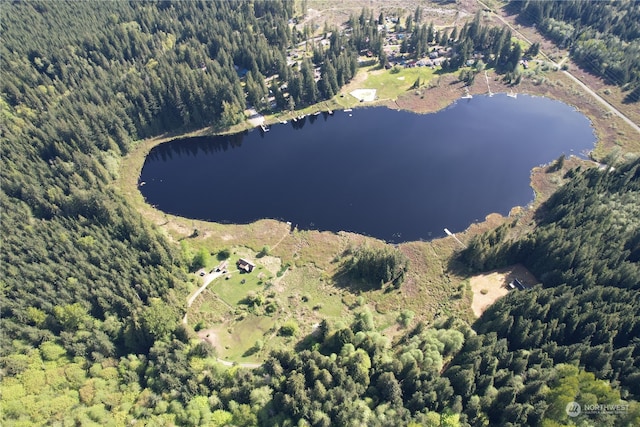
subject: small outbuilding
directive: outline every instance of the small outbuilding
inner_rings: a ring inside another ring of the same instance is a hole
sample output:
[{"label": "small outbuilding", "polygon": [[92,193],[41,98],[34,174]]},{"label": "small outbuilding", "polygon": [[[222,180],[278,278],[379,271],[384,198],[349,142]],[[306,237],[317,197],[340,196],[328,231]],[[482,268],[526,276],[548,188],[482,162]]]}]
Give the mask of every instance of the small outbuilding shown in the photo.
[{"label": "small outbuilding", "polygon": [[215,272],[219,272],[227,270],[228,265],[228,261],[227,260],[223,260],[213,271],[212,269],[212,273]]},{"label": "small outbuilding", "polygon": [[248,273],[252,272],[255,268],[255,264],[245,259],[241,258],[237,261],[237,265],[238,269],[242,270]]}]

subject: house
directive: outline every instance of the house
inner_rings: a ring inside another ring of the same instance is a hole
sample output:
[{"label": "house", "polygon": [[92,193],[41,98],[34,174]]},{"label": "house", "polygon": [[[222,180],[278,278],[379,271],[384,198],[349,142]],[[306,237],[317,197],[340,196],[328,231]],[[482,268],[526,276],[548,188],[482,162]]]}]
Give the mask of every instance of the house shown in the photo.
[{"label": "house", "polygon": [[249,273],[253,271],[256,265],[247,260],[242,258],[240,258],[237,262],[237,266],[239,269]]},{"label": "house", "polygon": [[509,288],[512,289],[525,290],[528,288],[518,279],[516,278],[508,284]]}]

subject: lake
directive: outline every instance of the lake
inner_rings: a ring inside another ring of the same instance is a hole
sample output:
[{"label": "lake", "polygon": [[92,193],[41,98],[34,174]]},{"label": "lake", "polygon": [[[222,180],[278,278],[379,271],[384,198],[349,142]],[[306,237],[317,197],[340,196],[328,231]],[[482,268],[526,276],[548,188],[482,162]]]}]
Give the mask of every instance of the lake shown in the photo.
[{"label": "lake", "polygon": [[145,162],[140,179],[140,189],[147,202],[166,212],[184,217],[226,223],[249,223],[266,217],[288,221],[302,229],[357,232],[392,242],[427,240],[445,235],[444,227],[456,233],[494,212],[506,215],[513,206],[526,206],[535,197],[529,183],[532,167],[552,162],[562,154],[583,156],[594,147],[595,136],[587,118],[568,105],[546,98],[519,95],[516,99],[503,94],[460,100],[445,110],[425,115],[379,107],[308,116],[300,121],[273,125],[267,133],[259,129],[235,135],[181,139],[162,144],[152,149]]}]

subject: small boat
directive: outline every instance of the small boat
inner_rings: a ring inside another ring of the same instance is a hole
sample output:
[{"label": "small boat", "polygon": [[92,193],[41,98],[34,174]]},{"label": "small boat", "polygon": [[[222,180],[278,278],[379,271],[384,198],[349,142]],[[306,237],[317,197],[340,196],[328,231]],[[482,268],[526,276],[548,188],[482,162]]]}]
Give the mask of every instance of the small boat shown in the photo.
[{"label": "small boat", "polygon": [[285,120],[283,120],[279,122],[282,124],[287,124],[287,121]]},{"label": "small boat", "polygon": [[333,111],[332,110],[328,110],[328,114],[331,115],[333,115]]},{"label": "small boat", "polygon": [[353,110],[350,108],[346,109],[344,109],[344,112],[350,112]]},{"label": "small boat", "polygon": [[322,112],[318,111],[314,113],[314,116],[320,115],[321,113]]},{"label": "small boat", "polygon": [[263,132],[268,132],[270,129],[263,124],[260,125],[260,126]]}]

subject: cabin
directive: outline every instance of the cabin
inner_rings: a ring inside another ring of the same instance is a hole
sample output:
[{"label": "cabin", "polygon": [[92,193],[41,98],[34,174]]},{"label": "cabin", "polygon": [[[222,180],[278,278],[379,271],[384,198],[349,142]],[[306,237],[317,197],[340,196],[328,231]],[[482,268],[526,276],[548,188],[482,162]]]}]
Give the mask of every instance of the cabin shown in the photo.
[{"label": "cabin", "polygon": [[508,284],[509,288],[512,289],[525,290],[528,288],[518,279],[516,278]]},{"label": "cabin", "polygon": [[237,261],[237,268],[241,270],[246,272],[249,273],[253,271],[255,267],[255,264],[245,259],[241,258]]}]

